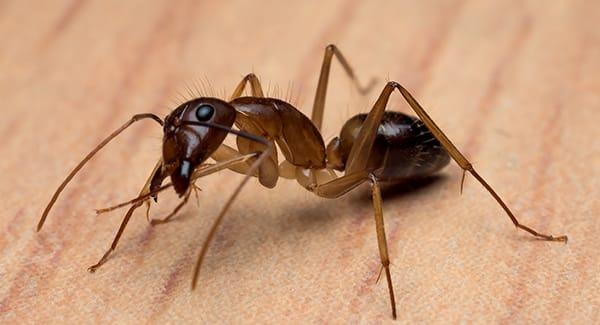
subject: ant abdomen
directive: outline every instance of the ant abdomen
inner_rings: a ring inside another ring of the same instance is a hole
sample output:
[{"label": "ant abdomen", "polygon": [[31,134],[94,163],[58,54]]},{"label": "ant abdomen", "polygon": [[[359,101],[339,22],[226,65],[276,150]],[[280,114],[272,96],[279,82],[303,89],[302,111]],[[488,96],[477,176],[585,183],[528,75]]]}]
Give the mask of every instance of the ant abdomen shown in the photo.
[{"label": "ant abdomen", "polygon": [[[450,157],[441,144],[418,118],[394,111],[386,111],[383,115],[368,160],[367,169],[373,171],[381,181],[391,181],[428,176],[440,170],[449,163]],[[353,145],[368,114],[358,114],[347,121],[342,128],[339,137],[332,140],[328,147],[328,155],[331,163],[337,164],[336,169],[343,170]]]}]

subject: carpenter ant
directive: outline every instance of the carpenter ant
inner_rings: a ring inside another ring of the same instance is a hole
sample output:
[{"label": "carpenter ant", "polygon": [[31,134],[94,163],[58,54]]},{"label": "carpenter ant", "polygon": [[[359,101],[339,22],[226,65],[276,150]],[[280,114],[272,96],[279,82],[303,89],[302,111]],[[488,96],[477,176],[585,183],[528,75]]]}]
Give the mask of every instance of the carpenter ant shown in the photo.
[{"label": "carpenter ant", "polygon": [[[93,272],[106,262],[110,254],[115,248],[134,210],[146,203],[149,207],[151,198],[156,199],[158,193],[172,186],[183,200],[170,215],[160,220],[152,220],[152,224],[165,223],[186,203],[197,179],[224,169],[229,169],[246,175],[230,197],[214,222],[199,254],[192,281],[192,288],[195,287],[204,256],[226,212],[250,177],[257,177],[260,184],[268,188],[274,188],[279,177],[295,180],[306,189],[321,197],[337,198],[365,182],[370,182],[381,265],[381,271],[385,271],[388,286],[393,318],[397,316],[383,218],[380,182],[395,183],[411,178],[431,175],[446,166],[452,158],[463,170],[462,184],[466,172],[472,174],[498,202],[515,226],[542,240],[567,242],[567,236],[546,235],[520,223],[496,192],[474,169],[472,165],[446,136],[407,90],[397,82],[392,81],[387,83],[369,113],[356,115],[344,124],[339,135],[326,146],[320,133],[323,117],[328,80],[332,58],[336,57],[360,93],[366,93],[372,86],[362,87],[357,80],[351,67],[335,45],[326,46],[311,118],[307,117],[289,103],[280,99],[265,97],[260,82],[254,74],[249,74],[238,84],[229,101],[207,97],[195,98],[180,105],[163,120],[154,114],[148,113],[135,115],[103,141],[81,161],[56,190],[40,219],[37,230],[41,229],[51,208],[69,181],[98,151],[132,124],[143,119],[151,119],[161,125],[164,131],[162,156],[136,199],[97,212],[101,213],[131,204],[111,245],[98,263],[88,269]],[[397,89],[419,118],[385,110],[390,96]],[[237,150],[222,143],[229,132],[237,137]],[[249,82],[252,96],[242,97],[245,87]],[[280,164],[276,146],[284,157]],[[171,182],[162,186],[163,181],[169,177]],[[217,163],[204,163],[210,157]],[[343,176],[338,176],[335,171],[343,172]]]}]

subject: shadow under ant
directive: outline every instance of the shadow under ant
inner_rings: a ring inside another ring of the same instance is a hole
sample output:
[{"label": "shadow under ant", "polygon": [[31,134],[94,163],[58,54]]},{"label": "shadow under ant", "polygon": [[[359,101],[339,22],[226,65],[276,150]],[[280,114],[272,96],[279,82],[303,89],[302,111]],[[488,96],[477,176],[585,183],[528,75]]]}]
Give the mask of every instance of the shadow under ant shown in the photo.
[{"label": "shadow under ant", "polygon": [[[447,179],[447,175],[443,174],[438,174],[417,178],[410,178],[394,183],[382,183],[381,190],[383,199],[393,200],[394,199],[409,195],[415,195],[429,188],[434,184]],[[365,190],[363,191],[359,191],[358,199],[363,203],[373,204],[370,190]]]},{"label": "shadow under ant", "polygon": [[[280,200],[277,204],[277,208],[264,215],[260,215],[260,212],[252,213],[256,218],[250,219],[242,215],[244,210],[234,208],[230,210],[230,214],[227,221],[223,224],[224,228],[231,229],[233,225],[249,222],[254,224],[253,228],[258,229],[272,228],[276,235],[272,235],[268,232],[263,231],[259,233],[249,230],[237,230],[234,238],[226,234],[227,239],[233,241],[233,245],[243,247],[245,252],[257,251],[256,243],[263,240],[257,240],[257,236],[274,236],[290,238],[299,237],[290,235],[300,233],[304,236],[322,236],[312,231],[316,228],[335,229],[335,224],[342,222],[343,218],[359,218],[374,224],[370,187],[364,183],[359,189],[347,194],[341,199],[334,202],[328,199],[309,200],[299,209],[297,199],[287,205]],[[382,184],[382,197],[390,203],[412,195],[422,194],[426,191],[435,190],[437,184],[448,178],[446,175],[437,175],[416,179],[410,179],[402,183],[390,184]],[[182,222],[195,217],[199,217],[197,208],[190,207],[171,222]],[[221,259],[227,259],[226,248],[214,247],[215,249],[210,253],[212,262],[217,265]],[[399,216],[388,212],[384,218],[394,218]],[[203,240],[194,235],[194,240],[199,243]],[[351,211],[356,211],[356,213],[345,213]],[[202,206],[202,195],[200,201]]]}]

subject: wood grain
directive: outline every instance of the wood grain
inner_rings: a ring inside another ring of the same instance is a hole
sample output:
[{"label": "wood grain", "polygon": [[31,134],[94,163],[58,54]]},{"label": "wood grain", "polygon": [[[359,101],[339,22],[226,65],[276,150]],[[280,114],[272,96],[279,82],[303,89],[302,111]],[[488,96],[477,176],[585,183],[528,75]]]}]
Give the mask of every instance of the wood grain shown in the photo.
[{"label": "wood grain", "polygon": [[[600,105],[600,7],[596,1],[403,1],[385,2],[348,0],[320,1],[57,1],[31,2],[0,0],[0,97],[2,101],[0,180],[0,323],[73,323],[77,322],[162,323],[377,323],[391,321],[385,283],[375,284],[379,261],[368,188],[361,188],[338,200],[319,199],[288,180],[269,191],[252,181],[234,205],[209,252],[197,291],[189,290],[194,260],[211,222],[241,177],[227,172],[203,180],[199,205],[190,204],[173,223],[150,228],[141,212],[135,214],[114,256],[93,276],[85,270],[108,248],[120,221],[121,211],[96,217],[91,210],[135,196],[160,153],[160,130],[150,123],[136,125],[94,159],[66,190],[40,234],[33,229],[54,188],[87,151],[136,112],[165,114],[187,95],[186,87],[198,85],[214,95],[230,91],[244,74],[254,71],[270,89],[270,94],[284,96],[293,81],[293,102],[308,115],[325,44],[337,43],[362,79],[378,77],[378,90],[386,80],[400,81],[420,100],[440,126],[514,209],[523,222],[542,231],[570,235],[568,245],[537,241],[518,231],[482,187],[469,178],[463,196],[459,195],[460,169],[453,164],[437,178],[385,191],[384,208],[400,322],[600,323],[600,251],[596,238],[599,231]],[[354,114],[368,111],[378,91],[363,98],[354,92],[338,65],[334,67],[325,116],[326,141]],[[169,193],[152,212],[156,217],[168,212],[178,201]],[[394,96],[391,109],[409,110],[398,96]]]}]

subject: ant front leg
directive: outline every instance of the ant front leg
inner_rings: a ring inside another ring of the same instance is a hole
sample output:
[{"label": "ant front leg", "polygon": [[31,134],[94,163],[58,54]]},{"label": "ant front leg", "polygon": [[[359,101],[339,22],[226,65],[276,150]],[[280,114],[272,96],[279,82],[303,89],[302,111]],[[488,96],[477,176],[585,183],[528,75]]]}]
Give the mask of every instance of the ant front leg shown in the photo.
[{"label": "ant front leg", "polygon": [[[112,243],[109,249],[103,256],[98,263],[90,267],[88,270],[93,273],[98,268],[106,262],[110,254],[114,251],[119,240],[133,212],[145,202],[149,202],[150,198],[154,197],[160,192],[172,186],[170,183],[162,186],[156,189],[150,190],[150,185],[157,167],[146,183],[139,196],[135,199],[106,208],[97,210],[97,213],[102,213],[110,211],[129,205],[131,205],[124,218],[115,238]],[[256,153],[242,155],[238,155],[232,158],[216,164],[204,164],[195,170],[192,179],[194,181],[199,178],[203,177],[228,168],[235,170],[235,165],[246,165],[249,160],[256,157]],[[151,221],[152,225],[168,222],[187,202],[192,190],[196,188],[193,183],[191,188],[186,194],[182,202],[175,208],[173,212],[164,219]],[[249,176],[254,173],[259,163],[255,162],[256,166],[252,165],[247,170]],[[260,163],[264,160],[264,154],[259,156]],[[268,152],[273,149],[269,149]]]},{"label": "ant front leg", "polygon": [[[98,262],[92,266],[88,268],[89,272],[93,273],[108,260],[109,255],[115,250],[118,243],[134,211],[145,203],[148,204],[148,210],[150,205],[150,198],[146,198],[146,199],[135,203],[132,205],[125,215],[115,237],[112,242],[110,247]],[[151,189],[150,191],[152,181],[161,170],[162,168],[162,160],[159,160],[142,189],[140,192],[140,196],[145,195],[151,193]],[[115,208],[108,208],[110,209],[97,210],[97,213],[102,213],[110,211]]]},{"label": "ant front leg", "polygon": [[[249,153],[251,154],[241,155],[216,164],[203,164],[193,172],[192,176],[190,181],[195,181],[200,178],[207,176],[225,169],[230,169],[235,170],[233,166],[240,164],[244,164],[253,158],[255,158],[259,155],[256,153]],[[159,193],[172,187],[173,183],[168,183],[143,194],[138,196],[130,200],[105,208],[95,210],[98,214],[103,213],[142,202],[142,203],[154,197]]]},{"label": "ant front leg", "polygon": [[254,73],[250,73],[245,76],[240,82],[234,91],[230,98],[230,101],[242,96],[243,93],[248,82],[250,83],[252,97],[264,97],[264,96],[261,84],[258,78]]},{"label": "ant front leg", "polygon": [[344,69],[344,70],[355,86],[361,95],[368,93],[374,85],[376,80],[372,79],[366,87],[361,86],[356,77],[353,70],[337,46],[331,44],[326,47],[322,64],[317,88],[314,101],[311,120],[318,130],[321,130],[325,103],[332,58],[335,56],[338,60]]},{"label": "ant front leg", "polygon": [[119,240],[123,233],[134,211],[142,205],[144,201],[137,203],[130,207],[125,216],[113,241],[109,249],[105,253],[99,261],[95,264],[89,267],[88,270],[89,272],[93,273],[108,260],[108,258],[113,251],[115,250]]},{"label": "ant front leg", "polygon": [[541,233],[528,226],[521,224],[505,203],[495,191],[474,169],[472,165],[466,158],[447,137],[429,116],[424,109],[405,88],[398,83],[393,81],[387,83],[375,104],[373,108],[368,115],[363,125],[356,141],[350,152],[347,167],[347,172],[362,170],[366,168],[368,156],[371,150],[376,134],[377,128],[380,123],[391,94],[396,88],[416,113],[421,120],[438,140],[449,154],[462,169],[472,174],[492,196],[503,209],[516,227],[527,232],[536,237],[544,240],[553,241],[567,241],[567,236],[563,235],[557,236]]},{"label": "ant front leg", "polygon": [[[162,159],[160,159],[155,166],[152,173],[150,175],[140,193],[140,195],[145,195],[149,194],[153,191],[154,187],[159,187],[165,177],[162,173],[163,164],[162,163]],[[95,209],[96,215],[102,214],[113,211],[122,207],[121,205],[117,205],[99,209]],[[150,221],[149,214],[151,206],[151,202],[148,198],[148,200],[144,200],[147,206],[146,213],[146,218],[149,223]],[[158,193],[152,193],[151,198],[157,201],[158,197]]]},{"label": "ant front leg", "polygon": [[171,213],[164,218],[162,219],[153,219],[149,222],[152,226],[169,222],[173,216],[175,216],[187,203],[190,197],[192,190],[195,190],[194,186],[196,186],[192,183],[190,187],[187,191],[183,199],[175,208]]},{"label": "ant front leg", "polygon": [[[217,149],[210,157],[218,163],[237,158],[243,156],[240,152],[233,148],[225,144],[221,144]],[[252,163],[246,162],[242,162],[236,165],[232,165],[229,169],[237,173],[242,174],[246,174]]]}]

